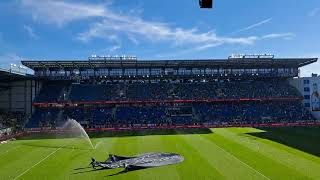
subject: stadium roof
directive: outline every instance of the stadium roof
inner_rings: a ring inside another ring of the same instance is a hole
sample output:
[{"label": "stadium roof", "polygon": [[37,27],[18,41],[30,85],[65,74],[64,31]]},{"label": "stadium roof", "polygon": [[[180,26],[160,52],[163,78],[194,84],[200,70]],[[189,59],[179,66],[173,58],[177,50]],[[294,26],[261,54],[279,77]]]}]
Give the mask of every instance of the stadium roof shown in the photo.
[{"label": "stadium roof", "polygon": [[0,68],[0,82],[4,82],[18,80],[25,80],[29,78],[32,78],[32,76],[27,74],[15,71],[8,69]]},{"label": "stadium roof", "polygon": [[272,67],[294,67],[298,68],[315,62],[319,59],[315,58],[247,58],[243,59],[239,58],[237,59],[221,59],[187,60],[47,60],[49,61],[41,60],[26,60],[22,61],[22,64],[34,70],[37,69],[48,68],[53,69],[76,68],[176,68],[209,67],[215,67],[238,68],[259,67],[263,68]]}]

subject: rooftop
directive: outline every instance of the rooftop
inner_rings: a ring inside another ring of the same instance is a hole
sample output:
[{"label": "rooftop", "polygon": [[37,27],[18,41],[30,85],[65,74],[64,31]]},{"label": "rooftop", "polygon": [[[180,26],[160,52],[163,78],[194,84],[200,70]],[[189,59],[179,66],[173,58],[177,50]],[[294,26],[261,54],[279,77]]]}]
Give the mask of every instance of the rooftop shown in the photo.
[{"label": "rooftop", "polygon": [[34,70],[37,69],[48,68],[53,69],[76,68],[179,68],[188,68],[197,67],[201,68],[206,67],[238,68],[249,68],[255,67],[259,68],[268,67],[292,67],[296,68],[301,67],[315,62],[319,59],[315,58],[234,58],[230,59],[194,59],[172,60],[23,60],[22,64]]}]

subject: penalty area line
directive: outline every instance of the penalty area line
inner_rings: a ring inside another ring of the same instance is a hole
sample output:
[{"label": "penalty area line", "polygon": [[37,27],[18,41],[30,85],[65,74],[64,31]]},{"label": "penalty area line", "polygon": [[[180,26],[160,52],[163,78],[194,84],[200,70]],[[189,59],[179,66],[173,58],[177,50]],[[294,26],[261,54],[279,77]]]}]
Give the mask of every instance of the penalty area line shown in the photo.
[{"label": "penalty area line", "polygon": [[14,180],[18,179],[20,177],[26,173],[39,164],[48,158],[62,148],[61,146],[60,148],[59,148],[52,152],[48,155],[32,166],[28,169],[26,170],[22,173],[13,179]]}]

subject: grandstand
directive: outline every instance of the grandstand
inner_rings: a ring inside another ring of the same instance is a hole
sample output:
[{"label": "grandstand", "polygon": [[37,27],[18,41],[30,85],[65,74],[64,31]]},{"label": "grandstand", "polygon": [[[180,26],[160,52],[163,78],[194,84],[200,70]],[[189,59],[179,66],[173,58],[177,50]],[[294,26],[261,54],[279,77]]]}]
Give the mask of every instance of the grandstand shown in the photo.
[{"label": "grandstand", "polygon": [[310,121],[314,120],[309,111],[304,108],[301,102],[302,96],[295,88],[288,84],[288,80],[299,75],[299,68],[317,61],[317,58],[289,58],[281,59],[270,56],[243,56],[224,59],[190,60],[161,60],[113,59],[108,59],[104,57],[87,60],[43,61],[38,60],[22,61],[22,64],[35,71],[36,87],[40,87],[33,102],[33,114],[26,124],[26,128],[43,127],[59,127],[69,118],[75,119],[85,127],[99,128],[104,127],[130,127],[153,126],[190,125],[246,124],[285,122]]},{"label": "grandstand", "polygon": [[21,129],[24,125],[27,118],[27,114],[31,115],[32,111],[32,95],[31,88],[27,88],[32,85],[33,80],[33,76],[20,71],[14,69],[10,69],[0,68],[0,129],[12,128],[17,129],[15,128]]}]

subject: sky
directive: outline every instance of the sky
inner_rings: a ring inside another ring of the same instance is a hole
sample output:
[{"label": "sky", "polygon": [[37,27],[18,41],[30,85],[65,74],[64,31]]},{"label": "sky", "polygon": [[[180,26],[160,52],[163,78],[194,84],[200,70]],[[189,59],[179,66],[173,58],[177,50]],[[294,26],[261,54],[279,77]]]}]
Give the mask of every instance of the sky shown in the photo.
[{"label": "sky", "polygon": [[[295,57],[320,57],[320,0],[303,1],[299,0],[270,0],[266,1],[244,0],[214,0],[214,9],[200,9],[197,0],[65,0],[0,0],[0,67],[7,67],[11,63],[19,63],[19,61],[28,59],[45,60],[86,59],[92,54],[103,55],[134,55],[141,59],[147,60],[160,59],[187,59],[226,58],[232,54],[273,54],[278,58]],[[320,61],[301,69],[301,76],[310,76],[312,72],[320,74]]]}]

